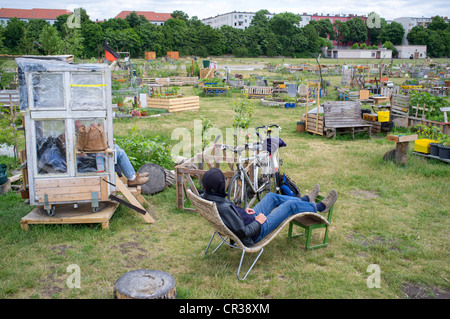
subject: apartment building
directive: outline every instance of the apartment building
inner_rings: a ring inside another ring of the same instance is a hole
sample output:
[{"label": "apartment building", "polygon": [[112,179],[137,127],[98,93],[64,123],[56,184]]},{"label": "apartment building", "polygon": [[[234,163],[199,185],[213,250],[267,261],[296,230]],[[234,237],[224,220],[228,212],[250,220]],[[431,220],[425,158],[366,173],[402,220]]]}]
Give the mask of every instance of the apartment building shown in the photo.
[{"label": "apartment building", "polygon": [[[203,23],[209,25],[214,28],[219,28],[223,25],[228,25],[240,29],[244,29],[250,26],[252,18],[256,14],[253,12],[238,12],[234,11],[229,13],[218,15],[214,17],[207,18],[202,20]],[[301,17],[299,27],[303,27],[307,25],[311,20],[315,20],[328,19],[333,23],[338,20],[344,22],[354,18],[359,17],[364,21],[368,20],[366,16],[360,16],[352,14],[339,14],[335,15],[325,14],[309,14],[305,12],[297,15]],[[273,14],[266,14],[269,20],[271,18],[275,15]]]},{"label": "apartment building", "polygon": [[24,9],[4,8],[0,8],[0,25],[6,25],[11,18],[15,17],[26,22],[32,19],[41,19],[45,20],[50,24],[54,24],[58,16],[65,14],[71,15],[73,13],[69,10],[63,9],[39,9],[35,8],[31,9]]},{"label": "apartment building", "polygon": [[[227,25],[239,29],[245,29],[249,27],[254,16],[256,12],[242,12],[232,11],[234,12],[227,13],[204,19],[202,19],[203,24],[209,25],[213,28],[219,28],[224,25]],[[271,19],[273,16],[273,14],[266,14],[267,19]]]},{"label": "apartment building", "polygon": [[[170,13],[158,13],[150,11],[134,11],[138,16],[143,16],[150,22],[156,25],[164,25],[165,21],[166,21],[172,17]],[[125,19],[129,14],[133,12],[133,11],[122,11],[114,18],[118,18]]]},{"label": "apartment building", "polygon": [[321,13],[321,14],[316,13],[311,15],[310,14],[311,20],[313,20],[318,21],[324,19],[328,19],[330,20],[332,24],[337,21],[347,22],[349,20],[355,18],[360,18],[365,22],[367,21],[367,17],[363,15],[347,14],[334,14],[336,15],[330,14],[325,14]]},{"label": "apartment building", "polygon": [[[391,20],[398,23],[399,23],[404,27],[405,33],[403,38],[402,45],[408,45],[408,42],[406,38],[408,33],[410,32],[413,27],[417,26],[421,26],[427,28],[428,24],[432,22],[432,18],[430,17],[402,17]],[[443,17],[446,23],[450,22],[449,21],[448,17]]]}]

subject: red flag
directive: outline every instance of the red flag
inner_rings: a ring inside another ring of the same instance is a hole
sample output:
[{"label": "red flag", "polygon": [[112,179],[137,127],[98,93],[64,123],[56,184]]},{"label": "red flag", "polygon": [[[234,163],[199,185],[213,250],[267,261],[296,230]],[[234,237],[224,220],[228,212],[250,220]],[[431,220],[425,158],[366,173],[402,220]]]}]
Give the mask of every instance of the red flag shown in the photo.
[{"label": "red flag", "polygon": [[112,49],[109,47],[105,39],[104,43],[105,51],[105,57],[108,61],[112,62],[120,58],[118,54]]}]

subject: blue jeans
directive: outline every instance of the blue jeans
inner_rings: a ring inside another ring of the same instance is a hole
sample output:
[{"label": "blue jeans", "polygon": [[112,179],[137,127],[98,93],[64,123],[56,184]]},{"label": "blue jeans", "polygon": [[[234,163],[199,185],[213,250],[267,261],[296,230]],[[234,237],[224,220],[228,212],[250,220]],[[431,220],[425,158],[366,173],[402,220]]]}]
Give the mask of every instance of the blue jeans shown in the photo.
[{"label": "blue jeans", "polygon": [[125,176],[128,179],[133,176],[136,172],[124,150],[120,148],[116,143],[115,146],[117,158],[117,163],[119,166],[122,172]]},{"label": "blue jeans", "polygon": [[312,212],[317,213],[316,204],[300,200],[299,198],[290,196],[275,194],[277,193],[267,193],[264,197],[253,209],[257,215],[260,214],[264,214],[267,219],[261,226],[261,231],[255,242],[258,242],[280,225],[287,218],[292,215],[303,212]]}]

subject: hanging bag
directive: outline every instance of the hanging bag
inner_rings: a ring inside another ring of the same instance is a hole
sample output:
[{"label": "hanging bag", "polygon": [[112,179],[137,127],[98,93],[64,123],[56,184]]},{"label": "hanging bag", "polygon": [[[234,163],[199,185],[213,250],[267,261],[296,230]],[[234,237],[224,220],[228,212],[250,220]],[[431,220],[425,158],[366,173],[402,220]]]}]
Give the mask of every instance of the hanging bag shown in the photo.
[{"label": "hanging bag", "polygon": [[105,151],[107,148],[106,135],[102,124],[92,124],[87,130],[84,125],[79,128],[77,139],[77,150],[82,151],[90,152],[94,152]]}]

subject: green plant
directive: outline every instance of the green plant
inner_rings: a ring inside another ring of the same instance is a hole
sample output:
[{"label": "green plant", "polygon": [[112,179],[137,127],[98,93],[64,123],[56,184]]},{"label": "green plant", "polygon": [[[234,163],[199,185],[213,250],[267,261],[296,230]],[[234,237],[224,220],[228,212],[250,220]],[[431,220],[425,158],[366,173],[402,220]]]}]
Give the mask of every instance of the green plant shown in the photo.
[{"label": "green plant", "polygon": [[205,138],[206,131],[212,127],[212,125],[211,121],[206,118],[205,119],[202,115],[201,119],[202,123],[202,130],[201,134],[202,142],[202,152],[205,150],[206,146],[210,141]]},{"label": "green plant", "polygon": [[450,143],[450,137],[446,134],[442,133],[442,132],[438,127],[434,126],[428,126],[421,124],[413,127],[413,130],[417,132],[420,139],[421,138],[425,138],[437,141],[437,143],[442,144],[449,145]]},{"label": "green plant", "polygon": [[426,119],[434,121],[438,121],[443,122],[444,120],[444,115],[440,108],[450,106],[450,103],[443,97],[431,95],[430,93],[426,92],[413,92],[410,96],[410,115],[415,113],[412,108],[414,106],[420,106],[424,105],[427,110],[425,113]]},{"label": "green plant", "polygon": [[412,130],[418,133],[419,138],[423,139],[424,138],[434,140],[438,140],[439,134],[441,134],[441,133],[438,127],[434,126],[429,126],[422,124],[418,125],[415,125]]},{"label": "green plant", "polygon": [[157,135],[155,136],[145,134],[138,130],[136,126],[133,126],[125,137],[116,137],[119,146],[124,149],[134,167],[138,168],[147,163],[152,163],[160,165],[169,169],[173,169],[173,162],[171,158],[170,145],[161,137]]},{"label": "green plant", "polygon": [[112,103],[116,104],[123,103],[125,99],[125,97],[124,96],[119,94],[120,95],[115,95],[112,99]]},{"label": "green plant", "polygon": [[441,134],[439,138],[439,143],[444,145],[446,146],[450,146],[450,138],[449,136],[445,134]]},{"label": "green plant", "polygon": [[24,134],[19,132],[15,127],[22,124],[22,116],[20,113],[13,111],[11,114],[11,109],[2,107],[3,104],[0,104],[1,111],[0,114],[0,129],[2,133],[0,136],[0,144],[10,145],[14,146],[14,155],[15,161],[19,162],[19,149],[22,149],[24,144],[24,139],[23,141]]},{"label": "green plant", "polygon": [[238,138],[239,134],[240,134],[249,127],[252,120],[254,110],[252,105],[248,101],[248,95],[244,94],[239,100],[234,102],[233,105],[234,117],[233,126],[235,129],[235,143],[237,146]]}]

